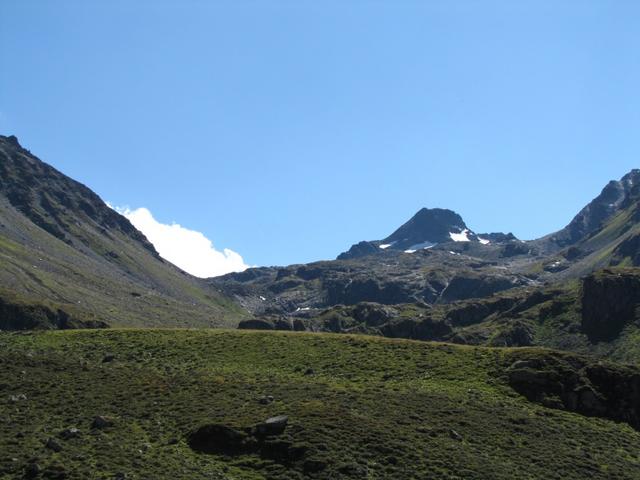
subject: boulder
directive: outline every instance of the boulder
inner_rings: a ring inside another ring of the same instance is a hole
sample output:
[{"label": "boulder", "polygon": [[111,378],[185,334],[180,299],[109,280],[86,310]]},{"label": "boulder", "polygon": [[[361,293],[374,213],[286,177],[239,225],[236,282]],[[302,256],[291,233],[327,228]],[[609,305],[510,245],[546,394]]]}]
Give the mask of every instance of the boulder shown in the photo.
[{"label": "boulder", "polygon": [[63,447],[62,446],[55,438],[52,437],[47,440],[45,447],[55,452],[59,452],[62,451]]},{"label": "boulder", "polygon": [[281,435],[285,430],[287,426],[288,422],[288,416],[284,415],[272,417],[259,424],[255,426],[256,435],[261,436],[274,436]]},{"label": "boulder", "polygon": [[91,428],[96,429],[103,429],[108,428],[114,426],[115,422],[115,421],[112,417],[104,416],[95,416],[92,422]]},{"label": "boulder", "polygon": [[248,453],[253,450],[253,444],[247,434],[239,430],[225,425],[215,424],[210,424],[199,428],[189,434],[187,440],[189,447],[196,451],[206,453],[215,453],[233,455],[237,454]]},{"label": "boulder", "polygon": [[59,436],[64,440],[68,440],[70,439],[79,437],[81,435],[80,431],[76,428],[71,427],[73,428],[68,428],[60,432]]},{"label": "boulder", "polygon": [[274,401],[274,397],[270,395],[266,395],[268,396],[261,396],[258,400],[258,402],[262,405],[267,405],[273,402]]}]

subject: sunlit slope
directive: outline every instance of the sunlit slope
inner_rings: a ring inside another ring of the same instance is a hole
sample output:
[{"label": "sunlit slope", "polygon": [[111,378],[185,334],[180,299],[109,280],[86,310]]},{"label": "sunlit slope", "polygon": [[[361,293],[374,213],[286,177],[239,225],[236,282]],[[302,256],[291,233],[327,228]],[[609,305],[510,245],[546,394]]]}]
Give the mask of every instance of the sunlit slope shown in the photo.
[{"label": "sunlit slope", "polygon": [[92,191],[42,162],[20,146],[15,137],[0,137],[0,298],[10,302],[15,295],[25,303],[47,302],[78,317],[78,321],[99,321],[115,326],[233,326],[244,314],[225,297],[161,258],[142,233],[135,229],[128,220],[111,209]]},{"label": "sunlit slope", "polygon": [[[123,478],[258,479],[439,478],[462,479],[640,479],[640,434],[627,423],[568,412],[552,394],[530,401],[514,390],[523,374],[554,381],[538,383],[540,392],[595,367],[584,367],[581,358],[537,349],[496,349],[435,344],[359,336],[269,332],[157,330],[135,331],[103,330],[0,335],[0,390],[3,399],[0,404],[0,478],[15,478],[37,463],[40,472],[64,472],[67,478]],[[187,442],[190,431],[212,423],[246,436],[251,426],[277,415],[288,415],[289,421],[284,434],[254,442],[252,449],[225,454],[196,453]],[[91,428],[95,416],[106,416],[111,426]],[[611,366],[626,381],[638,372]],[[78,428],[77,435],[64,439],[72,428]]]}]

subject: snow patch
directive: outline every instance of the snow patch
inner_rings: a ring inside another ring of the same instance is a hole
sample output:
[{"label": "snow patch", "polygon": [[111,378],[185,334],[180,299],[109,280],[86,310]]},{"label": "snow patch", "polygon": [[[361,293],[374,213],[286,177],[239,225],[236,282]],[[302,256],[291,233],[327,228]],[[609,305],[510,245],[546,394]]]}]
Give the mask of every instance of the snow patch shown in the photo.
[{"label": "snow patch", "polygon": [[298,307],[296,310],[296,312],[303,311],[309,311],[310,309],[310,307]]},{"label": "snow patch", "polygon": [[478,236],[478,241],[483,245],[487,245],[491,243],[490,240],[479,237]]},{"label": "snow patch", "polygon": [[379,245],[379,248],[383,250],[393,246],[396,242],[393,242],[389,244],[385,244]]},{"label": "snow patch", "polygon": [[260,300],[262,301],[266,301],[266,298],[263,296],[259,296]]},{"label": "snow patch", "polygon": [[410,246],[408,250],[414,251],[410,253],[412,253],[416,251],[422,249],[428,249],[433,248],[433,247],[438,244],[432,242],[426,241],[425,242],[421,242],[421,243]]},{"label": "snow patch", "polygon": [[450,232],[449,235],[452,240],[456,242],[468,242],[471,240],[467,237],[470,232],[467,228],[460,233],[458,233]]}]

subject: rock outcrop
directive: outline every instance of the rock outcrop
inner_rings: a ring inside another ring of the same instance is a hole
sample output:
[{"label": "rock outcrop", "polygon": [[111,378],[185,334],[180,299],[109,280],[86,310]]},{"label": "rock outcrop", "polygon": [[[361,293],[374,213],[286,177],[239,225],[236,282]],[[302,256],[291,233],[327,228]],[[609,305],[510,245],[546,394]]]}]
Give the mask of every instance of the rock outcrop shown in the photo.
[{"label": "rock outcrop", "polygon": [[582,300],[582,329],[592,342],[610,341],[617,337],[625,326],[637,320],[640,314],[640,271],[636,269],[606,269],[587,276],[583,281]]},{"label": "rock outcrop", "polygon": [[640,369],[590,361],[584,358],[550,351],[545,352],[526,350],[522,350],[508,356],[508,361],[512,362],[507,371],[508,383],[515,390],[530,400],[548,407],[575,412],[587,416],[600,417],[627,423],[636,429],[640,429]]}]

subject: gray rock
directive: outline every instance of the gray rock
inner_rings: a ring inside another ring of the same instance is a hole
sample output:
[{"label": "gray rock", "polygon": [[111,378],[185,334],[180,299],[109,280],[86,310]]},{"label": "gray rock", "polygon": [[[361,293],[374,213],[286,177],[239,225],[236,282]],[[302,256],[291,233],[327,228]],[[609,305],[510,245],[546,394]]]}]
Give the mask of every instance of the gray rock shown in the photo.
[{"label": "gray rock", "polygon": [[250,450],[252,446],[247,434],[239,430],[225,425],[215,424],[202,426],[188,435],[187,441],[191,449],[199,452],[210,453],[237,454],[246,453]]},{"label": "gray rock", "polygon": [[103,429],[108,428],[113,426],[115,422],[113,418],[105,416],[96,416],[93,420],[92,424],[92,428],[95,429]]},{"label": "gray rock", "polygon": [[68,440],[70,439],[79,437],[82,433],[76,428],[71,427],[73,428],[68,428],[60,432],[59,436],[64,440]]},{"label": "gray rock", "polygon": [[274,397],[270,395],[266,395],[268,396],[261,396],[258,400],[261,405],[266,405],[270,404],[274,401]]},{"label": "gray rock", "polygon": [[54,438],[52,437],[47,440],[46,447],[47,448],[54,451],[55,452],[59,452],[63,450],[63,449],[62,445]]},{"label": "gray rock", "polygon": [[287,426],[288,422],[288,416],[284,415],[272,417],[257,425],[255,429],[257,435],[264,436],[272,436],[281,435],[285,430]]}]

